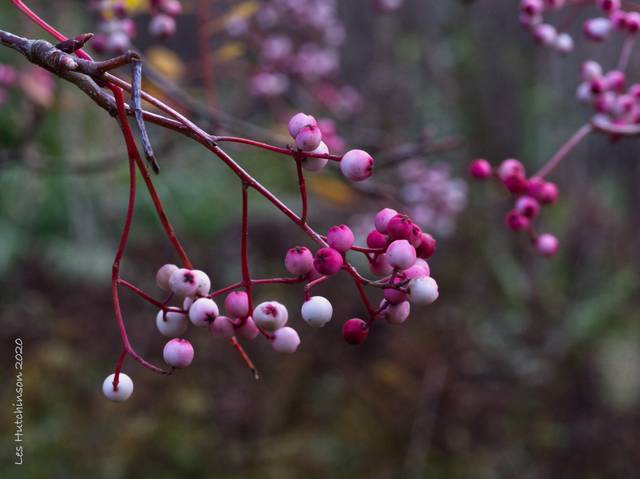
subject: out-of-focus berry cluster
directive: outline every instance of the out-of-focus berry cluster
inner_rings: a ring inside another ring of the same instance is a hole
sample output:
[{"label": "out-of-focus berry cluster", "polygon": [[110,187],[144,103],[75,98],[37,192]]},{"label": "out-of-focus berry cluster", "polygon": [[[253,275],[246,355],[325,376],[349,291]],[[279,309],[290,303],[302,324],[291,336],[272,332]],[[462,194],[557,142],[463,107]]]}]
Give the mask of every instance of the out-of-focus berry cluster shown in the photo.
[{"label": "out-of-focus berry cluster", "polygon": [[[92,10],[96,12],[99,19],[96,35],[90,44],[96,53],[121,54],[131,47],[131,43],[136,35],[136,24],[131,17],[135,12],[129,11],[123,0],[90,0],[89,4]],[[149,33],[156,38],[165,39],[170,37],[176,32],[176,17],[182,13],[182,3],[178,0],[151,0],[145,12],[151,16],[148,26]]]},{"label": "out-of-focus berry cluster", "polygon": [[[535,222],[539,215],[543,206],[552,204],[557,201],[559,192],[557,186],[553,183],[536,176],[527,177],[523,164],[515,159],[505,159],[495,171],[495,176],[505,189],[515,197],[514,207],[506,214],[505,223],[510,230],[517,232],[522,231],[528,234],[537,252],[543,256],[548,257],[554,256],[558,252],[559,243],[556,237],[548,233],[539,234],[535,229]],[[470,174],[474,179],[485,180],[494,176],[494,170],[486,159],[475,159],[470,166]]]},{"label": "out-of-focus berry cluster", "polygon": [[268,0],[263,2],[254,14],[248,17],[230,16],[227,21],[226,30],[231,37],[244,40],[249,46],[250,51],[255,54],[256,70],[249,79],[249,90],[254,95],[267,98],[276,97],[291,91],[300,82],[316,100],[337,115],[345,116],[357,111],[362,103],[358,91],[339,82],[340,48],[346,38],[345,27],[337,13],[337,0]]}]

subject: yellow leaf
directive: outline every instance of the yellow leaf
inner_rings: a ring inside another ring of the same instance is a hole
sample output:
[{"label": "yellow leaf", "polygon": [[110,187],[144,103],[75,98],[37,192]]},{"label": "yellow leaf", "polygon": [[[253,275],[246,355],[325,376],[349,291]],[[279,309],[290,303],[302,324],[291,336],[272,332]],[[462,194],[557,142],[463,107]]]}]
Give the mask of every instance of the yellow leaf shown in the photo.
[{"label": "yellow leaf", "polygon": [[172,80],[177,80],[184,76],[185,67],[180,58],[173,52],[166,48],[157,46],[155,47],[151,47],[146,53],[146,58],[151,66],[164,76]]},{"label": "yellow leaf", "polygon": [[308,189],[315,194],[331,202],[341,205],[347,205],[353,201],[355,195],[352,189],[342,181],[326,176],[321,176],[315,175],[315,176],[307,178]]},{"label": "yellow leaf", "polygon": [[220,62],[230,61],[242,56],[244,53],[244,44],[240,42],[231,42],[224,45],[215,51],[214,55],[216,62],[222,63]]},{"label": "yellow leaf", "polygon": [[231,9],[228,13],[221,17],[212,20],[206,27],[206,32],[210,35],[224,29],[225,25],[228,21],[247,19],[253,15],[260,7],[259,2],[254,0],[250,0],[241,3]]}]

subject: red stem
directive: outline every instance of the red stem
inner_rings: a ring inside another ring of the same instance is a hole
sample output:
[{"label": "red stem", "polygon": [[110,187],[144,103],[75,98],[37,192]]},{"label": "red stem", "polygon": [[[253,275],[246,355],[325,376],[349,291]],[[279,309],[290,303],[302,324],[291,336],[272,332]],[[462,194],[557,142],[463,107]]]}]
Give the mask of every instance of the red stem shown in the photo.
[{"label": "red stem", "polygon": [[213,136],[212,140],[216,142],[229,142],[245,144],[264,149],[281,154],[293,157],[299,157],[304,158],[308,157],[313,158],[321,158],[337,162],[341,161],[341,156],[326,154],[313,153],[309,152],[304,152],[276,146],[255,140],[240,137],[226,136]]}]

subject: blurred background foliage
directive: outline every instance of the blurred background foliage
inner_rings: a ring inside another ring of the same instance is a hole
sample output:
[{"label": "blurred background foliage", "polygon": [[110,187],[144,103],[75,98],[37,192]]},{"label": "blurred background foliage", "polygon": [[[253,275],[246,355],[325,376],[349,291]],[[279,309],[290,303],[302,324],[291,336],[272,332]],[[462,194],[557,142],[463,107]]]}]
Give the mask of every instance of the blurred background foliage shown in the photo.
[{"label": "blurred background foliage", "polygon": [[[638,216],[640,170],[637,141],[610,142],[595,136],[579,147],[553,176],[562,189],[561,201],[541,218],[545,229],[557,233],[563,247],[556,258],[545,261],[533,255],[525,239],[512,236],[502,226],[509,199],[484,185],[459,185],[471,157],[483,155],[495,163],[513,155],[535,170],[587,117],[573,98],[581,60],[591,56],[608,65],[615,56],[611,47],[581,43],[569,58],[536,48],[518,26],[515,1],[433,2],[409,0],[394,14],[377,14],[365,0],[338,2],[338,15],[346,30],[337,79],[361,94],[360,110],[337,116],[299,90],[269,101],[246,94],[245,79],[255,52],[237,40],[216,32],[209,47],[215,52],[216,109],[242,120],[224,128],[235,134],[282,138],[286,116],[297,109],[333,119],[347,144],[381,153],[427,134],[434,139],[459,134],[465,146],[450,152],[414,158],[423,168],[445,165],[461,208],[451,210],[431,266],[440,285],[441,301],[426,310],[415,311],[403,327],[377,325],[364,346],[352,348],[340,339],[340,321],[362,311],[348,278],[341,277],[317,289],[334,300],[335,320],[319,332],[301,326],[302,347],[295,356],[279,356],[260,340],[247,346],[263,377],[256,383],[230,347],[191,331],[197,354],[194,366],[169,378],[153,375],[129,360],[125,369],[136,381],[133,399],[120,405],[105,401],[99,387],[120,352],[119,338],[110,303],[110,268],[126,204],[127,164],[115,122],[69,84],[40,77],[15,52],[0,49],[0,62],[14,66],[23,78],[0,107],[0,321],[2,328],[1,478],[340,478],[633,478],[640,469],[640,223]],[[197,265],[210,273],[217,287],[239,279],[239,184],[226,168],[194,143],[151,126],[163,173],[155,181],[175,226]],[[195,34],[195,1],[185,1],[176,36],[161,45],[145,36],[143,17],[137,43],[152,65],[203,104]],[[311,180],[313,225],[321,230],[334,223],[361,221],[388,201],[348,187],[331,167]],[[251,263],[256,275],[281,275],[284,252],[307,239],[254,194],[251,213]],[[144,194],[140,195],[123,275],[152,292],[155,268],[175,259]],[[238,160],[292,205],[296,204],[295,170],[283,158],[244,148],[228,148]],[[14,467],[10,404],[15,400],[12,358],[15,337],[25,341],[25,465]],[[154,331],[154,309],[123,292],[125,317],[136,349],[155,361],[161,360],[162,338]],[[29,4],[65,33],[92,31],[96,23],[83,1],[34,1]],[[4,2],[0,7],[0,27],[22,35],[44,36]],[[302,288],[274,286],[258,290],[258,298],[278,298],[296,312],[302,299]],[[248,2],[210,1],[212,19],[219,19]],[[393,169],[378,171],[377,182],[398,189]],[[255,133],[243,128],[245,122],[265,129]]]}]

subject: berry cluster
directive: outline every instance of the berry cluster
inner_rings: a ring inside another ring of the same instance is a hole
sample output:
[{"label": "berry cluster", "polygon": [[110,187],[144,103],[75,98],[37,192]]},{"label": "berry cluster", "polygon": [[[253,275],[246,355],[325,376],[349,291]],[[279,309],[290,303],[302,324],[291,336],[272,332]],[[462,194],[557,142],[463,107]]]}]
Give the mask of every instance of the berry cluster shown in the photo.
[{"label": "berry cluster", "polygon": [[[553,183],[545,180],[540,176],[535,175],[527,178],[523,164],[515,159],[506,159],[497,167],[496,176],[500,183],[516,198],[514,208],[507,213],[505,220],[506,226],[513,231],[523,231],[529,234],[530,239],[538,253],[546,257],[554,256],[558,252],[559,243],[556,237],[548,233],[537,234],[534,224],[541,211],[541,207],[555,203],[558,198],[558,187]],[[484,180],[492,177],[494,173],[490,163],[484,159],[475,159],[470,166],[470,175],[475,179]]]},{"label": "berry cluster", "polygon": [[229,15],[226,21],[226,33],[230,36],[244,41],[250,51],[256,55],[257,69],[251,74],[248,85],[250,93],[258,97],[273,98],[294,90],[295,86],[302,85],[315,99],[335,114],[343,116],[352,114],[361,107],[361,98],[356,90],[339,82],[337,76],[340,64],[340,47],[345,39],[345,28],[338,14],[336,0],[268,0],[263,2],[252,16]]},{"label": "berry cluster", "polygon": [[568,33],[564,32],[560,32],[552,25],[544,21],[544,14],[551,10],[557,10],[563,7],[566,1],[562,0],[521,0],[520,5],[520,23],[525,29],[529,31],[536,42],[542,45],[552,48],[561,53],[570,53],[574,47],[574,42],[572,36]]},{"label": "berry cluster", "polygon": [[633,11],[626,11],[622,9],[620,0],[597,0],[596,4],[605,16],[593,18],[586,21],[583,27],[584,36],[593,41],[600,42],[606,39],[612,32],[617,31],[621,33],[634,36],[640,32],[640,13]]},{"label": "berry cluster", "polygon": [[[122,54],[131,47],[131,41],[136,35],[136,25],[130,14],[134,12],[129,12],[123,0],[93,0],[89,3],[99,17],[98,29],[99,33],[94,38],[91,45],[96,53]],[[156,38],[165,39],[170,37],[175,33],[176,27],[175,17],[182,13],[182,3],[178,0],[151,0],[147,11],[151,17],[148,27],[150,34]]]}]

